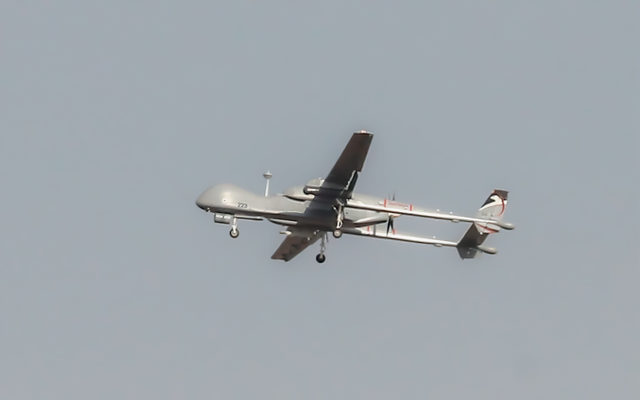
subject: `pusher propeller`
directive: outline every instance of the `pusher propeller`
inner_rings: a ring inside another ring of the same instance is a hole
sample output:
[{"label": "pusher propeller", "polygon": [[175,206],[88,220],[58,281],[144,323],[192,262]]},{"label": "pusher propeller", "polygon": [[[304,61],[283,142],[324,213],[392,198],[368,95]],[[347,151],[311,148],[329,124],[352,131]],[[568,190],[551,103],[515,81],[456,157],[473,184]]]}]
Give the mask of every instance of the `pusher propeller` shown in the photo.
[{"label": "pusher propeller", "polygon": [[390,230],[395,234],[396,232],[394,226],[394,217],[390,215],[389,215],[387,223],[386,232],[388,236]]},{"label": "pusher propeller", "polygon": [[[394,217],[390,215],[389,215],[387,223],[386,232],[388,236],[390,230],[395,234],[396,232],[394,226]],[[395,191],[391,197],[391,200],[394,201],[396,200],[396,196]]]}]

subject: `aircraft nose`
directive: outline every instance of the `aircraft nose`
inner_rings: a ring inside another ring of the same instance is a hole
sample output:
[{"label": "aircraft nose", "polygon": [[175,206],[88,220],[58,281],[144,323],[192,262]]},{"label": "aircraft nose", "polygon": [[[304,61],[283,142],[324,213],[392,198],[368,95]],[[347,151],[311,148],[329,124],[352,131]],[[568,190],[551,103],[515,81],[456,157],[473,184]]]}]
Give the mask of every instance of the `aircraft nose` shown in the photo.
[{"label": "aircraft nose", "polygon": [[200,208],[206,211],[209,211],[210,207],[211,207],[210,196],[209,197],[210,190],[208,189],[199,196],[196,200],[196,205]]}]

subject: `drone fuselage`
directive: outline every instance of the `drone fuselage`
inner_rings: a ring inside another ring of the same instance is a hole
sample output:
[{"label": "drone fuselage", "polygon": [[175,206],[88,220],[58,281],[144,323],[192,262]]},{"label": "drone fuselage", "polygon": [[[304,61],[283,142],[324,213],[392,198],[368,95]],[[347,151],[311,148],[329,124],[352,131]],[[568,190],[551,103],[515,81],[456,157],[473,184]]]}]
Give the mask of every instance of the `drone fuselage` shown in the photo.
[{"label": "drone fuselage", "polygon": [[[264,218],[276,224],[287,226],[312,226],[319,230],[330,231],[336,229],[336,221],[340,204],[336,204],[334,199],[325,199],[304,193],[304,188],[300,186],[289,188],[282,194],[267,196],[261,196],[231,184],[221,184],[209,188],[198,197],[196,204],[202,209],[208,212],[233,216],[242,219]],[[342,225],[346,228],[369,226],[387,222],[392,214],[384,212],[344,208]],[[353,194],[353,200],[371,204],[384,204],[385,199],[364,195]]]}]

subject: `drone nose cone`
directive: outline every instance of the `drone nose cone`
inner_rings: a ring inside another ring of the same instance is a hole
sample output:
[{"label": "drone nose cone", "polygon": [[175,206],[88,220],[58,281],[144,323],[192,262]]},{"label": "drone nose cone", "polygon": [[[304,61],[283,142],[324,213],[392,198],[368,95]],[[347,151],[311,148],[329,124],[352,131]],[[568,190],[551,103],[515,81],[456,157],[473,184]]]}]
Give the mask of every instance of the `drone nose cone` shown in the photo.
[{"label": "drone nose cone", "polygon": [[204,192],[196,199],[196,205],[200,208],[206,211],[209,211],[210,206],[209,195],[208,197],[209,190],[208,190]]},{"label": "drone nose cone", "polygon": [[196,200],[196,202],[195,202],[198,207],[202,209],[205,209],[205,205],[203,201],[202,196],[199,196]]}]

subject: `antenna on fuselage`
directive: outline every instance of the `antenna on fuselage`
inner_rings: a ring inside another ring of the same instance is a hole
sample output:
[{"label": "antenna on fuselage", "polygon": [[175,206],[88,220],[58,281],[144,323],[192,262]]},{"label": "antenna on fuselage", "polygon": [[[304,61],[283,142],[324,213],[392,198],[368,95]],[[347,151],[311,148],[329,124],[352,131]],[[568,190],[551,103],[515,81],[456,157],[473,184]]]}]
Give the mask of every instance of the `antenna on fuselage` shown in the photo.
[{"label": "antenna on fuselage", "polygon": [[267,170],[267,171],[263,173],[263,176],[266,180],[265,193],[265,197],[268,197],[269,189],[269,183],[272,176],[273,176],[271,172]]}]

